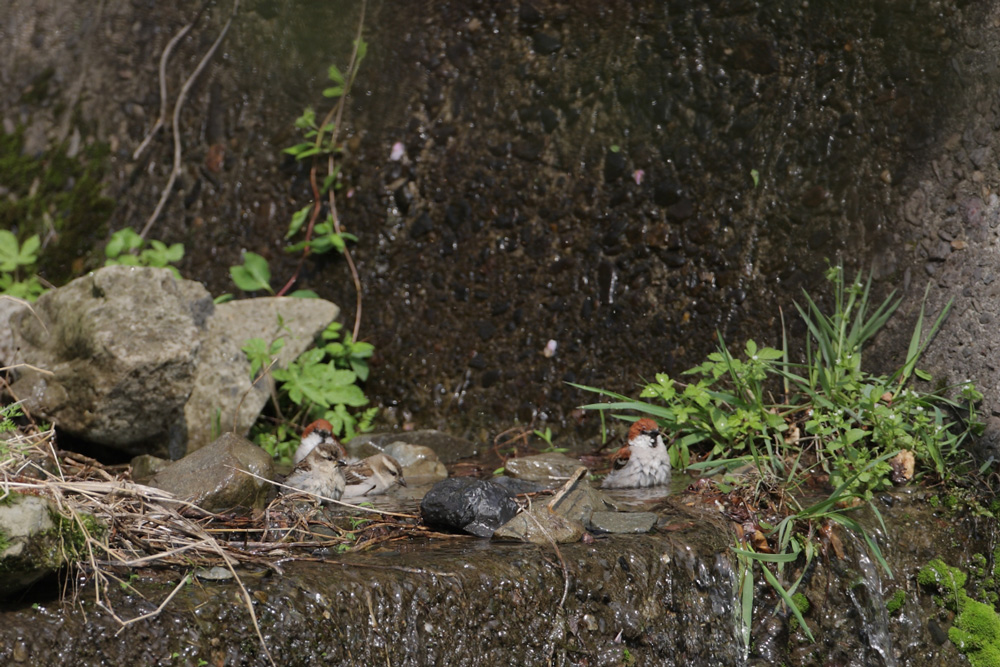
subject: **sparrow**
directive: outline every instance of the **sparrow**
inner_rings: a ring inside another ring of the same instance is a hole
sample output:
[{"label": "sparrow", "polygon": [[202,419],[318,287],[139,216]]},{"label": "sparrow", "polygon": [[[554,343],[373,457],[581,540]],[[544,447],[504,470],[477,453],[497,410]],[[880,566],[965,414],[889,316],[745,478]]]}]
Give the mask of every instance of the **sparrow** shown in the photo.
[{"label": "sparrow", "polygon": [[309,453],[320,443],[329,443],[334,445],[339,451],[338,459],[346,459],[346,452],[343,446],[333,433],[333,426],[326,419],[319,419],[308,425],[303,431],[300,443],[293,458],[293,464],[297,464],[306,458]]},{"label": "sparrow", "polygon": [[628,444],[620,449],[615,455],[612,469],[603,480],[602,488],[638,488],[664,485],[669,482],[671,470],[669,454],[657,424],[652,419],[642,418],[633,423],[628,433]]},{"label": "sparrow", "polygon": [[348,465],[344,470],[347,485],[343,495],[344,499],[384,494],[395,486],[406,486],[401,466],[395,458],[383,453],[377,453],[359,462]]},{"label": "sparrow", "polygon": [[336,444],[321,442],[300,462],[295,466],[285,481],[285,485],[292,488],[284,488],[283,493],[291,493],[301,491],[339,501],[344,493],[346,481],[343,469],[347,464],[340,457],[340,450]]}]

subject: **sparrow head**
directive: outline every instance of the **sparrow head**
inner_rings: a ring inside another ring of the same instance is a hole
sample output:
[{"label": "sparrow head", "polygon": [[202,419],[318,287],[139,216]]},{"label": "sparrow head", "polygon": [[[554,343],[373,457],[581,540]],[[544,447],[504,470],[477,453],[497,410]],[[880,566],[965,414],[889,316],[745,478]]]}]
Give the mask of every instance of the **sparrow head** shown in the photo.
[{"label": "sparrow head", "polygon": [[628,442],[630,446],[643,445],[652,448],[654,448],[662,444],[659,427],[655,421],[649,418],[642,418],[633,423],[628,432]]},{"label": "sparrow head", "polygon": [[319,440],[322,441],[332,437],[333,428],[329,421],[322,419],[318,419],[311,423],[304,429],[301,438],[305,439],[311,436],[315,433]]},{"label": "sparrow head", "polygon": [[306,458],[305,461],[324,462],[332,463],[341,468],[347,464],[341,457],[341,453],[338,444],[327,442],[322,442],[314,448]]},{"label": "sparrow head", "polygon": [[303,431],[301,438],[302,445],[307,449],[302,451],[309,451],[321,443],[326,443],[331,444],[338,448],[340,453],[338,458],[342,458],[346,457],[346,451],[341,443],[333,433],[333,428],[330,422],[324,419],[318,419],[308,425]]},{"label": "sparrow head", "polygon": [[396,483],[403,487],[407,486],[406,482],[403,476],[402,467],[396,459],[388,455],[383,455],[382,460],[385,469],[384,472]]}]

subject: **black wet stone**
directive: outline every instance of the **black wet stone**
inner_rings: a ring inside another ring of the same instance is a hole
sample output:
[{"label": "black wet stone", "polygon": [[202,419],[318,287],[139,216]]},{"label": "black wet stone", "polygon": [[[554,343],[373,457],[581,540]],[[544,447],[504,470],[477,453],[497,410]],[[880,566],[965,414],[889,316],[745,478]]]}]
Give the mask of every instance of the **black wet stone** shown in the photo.
[{"label": "black wet stone", "polygon": [[609,149],[605,157],[604,168],[604,177],[607,182],[612,182],[622,177],[625,172],[627,164],[625,156],[619,151],[615,151]]},{"label": "black wet stone", "polygon": [[485,341],[490,339],[496,334],[497,330],[496,326],[492,322],[486,321],[480,321],[476,323],[476,332],[481,339]]},{"label": "black wet stone", "polygon": [[413,223],[410,229],[410,237],[416,240],[425,236],[433,229],[433,222],[430,216],[427,212],[422,212]]},{"label": "black wet stone", "polygon": [[541,33],[536,33],[533,38],[533,46],[535,51],[540,54],[545,55],[553,54],[562,48],[562,42],[558,37]]},{"label": "black wet stone", "polygon": [[499,370],[494,369],[484,372],[481,381],[482,388],[487,389],[493,386],[500,380],[501,374]]},{"label": "black wet stone", "polygon": [[458,532],[462,531],[481,537],[490,537],[495,530],[514,517],[519,509],[512,492],[493,482],[465,477],[444,479],[434,485],[423,498],[420,507],[424,523],[435,528]]}]

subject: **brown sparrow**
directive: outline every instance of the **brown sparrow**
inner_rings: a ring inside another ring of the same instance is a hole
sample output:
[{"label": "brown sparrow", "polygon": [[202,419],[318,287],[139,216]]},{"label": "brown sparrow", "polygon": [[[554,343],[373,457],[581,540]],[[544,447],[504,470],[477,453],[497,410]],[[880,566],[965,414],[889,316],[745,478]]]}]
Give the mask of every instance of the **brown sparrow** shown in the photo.
[{"label": "brown sparrow", "polygon": [[295,453],[292,463],[296,464],[305,459],[310,452],[318,445],[325,442],[335,445],[340,451],[338,458],[346,459],[346,452],[343,446],[333,434],[333,427],[326,419],[320,419],[313,422],[306,427],[302,434],[300,444]]},{"label": "brown sparrow", "polygon": [[628,434],[628,444],[620,449],[615,455],[612,469],[603,480],[602,488],[638,488],[664,485],[669,482],[671,471],[669,454],[657,424],[652,419],[642,418],[633,423]]},{"label": "brown sparrow", "polygon": [[359,462],[348,465],[344,470],[347,485],[343,495],[344,499],[378,495],[385,493],[396,485],[406,486],[401,466],[395,458],[383,453],[377,453]]},{"label": "brown sparrow", "polygon": [[292,488],[284,488],[283,493],[291,493],[297,490],[335,500],[340,500],[346,487],[346,480],[342,471],[346,464],[340,457],[338,446],[331,443],[320,443],[299,463],[295,466],[285,481],[285,485]]}]

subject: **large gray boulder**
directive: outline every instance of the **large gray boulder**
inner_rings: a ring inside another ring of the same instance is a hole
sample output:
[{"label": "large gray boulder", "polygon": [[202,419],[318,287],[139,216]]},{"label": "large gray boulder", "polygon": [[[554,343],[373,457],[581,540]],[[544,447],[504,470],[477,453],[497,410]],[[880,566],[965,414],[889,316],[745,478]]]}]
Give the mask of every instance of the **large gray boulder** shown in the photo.
[{"label": "large gray boulder", "polygon": [[285,342],[274,368],[283,368],[311,346],[317,334],[338,316],[339,307],[326,300],[279,297],[270,297],[229,302],[217,306],[204,334],[197,368],[190,397],[183,409],[187,430],[186,449],[179,452],[171,451],[172,457],[199,449],[211,442],[217,433],[231,431],[246,435],[271,395],[272,381],[269,374],[251,387],[250,364],[241,348],[248,339],[261,338],[269,343],[282,336]]},{"label": "large gray boulder", "polygon": [[27,310],[16,311],[11,319],[12,333],[24,362],[32,367],[23,367],[13,389],[33,415],[55,422],[62,430],[89,441],[136,453],[170,435],[178,439],[183,406],[191,393],[202,333],[213,310],[212,298],[200,283],[175,279],[167,269],[114,266],[101,269],[41,296],[34,307],[34,314]]},{"label": "large gray boulder", "polygon": [[250,364],[241,348],[248,339],[258,337],[270,342],[281,336],[286,341],[275,367],[282,368],[313,344],[315,338],[340,312],[335,304],[319,299],[261,298],[216,305],[201,283],[175,279],[167,269],[108,266],[41,296],[33,309],[11,302],[0,313],[10,324],[9,337],[0,332],[0,350],[7,363],[23,363],[13,393],[25,399],[25,407],[34,415],[54,422],[63,432],[134,455],[150,453],[175,459],[209,444],[220,431],[246,434],[271,394],[269,374],[251,388]]}]

